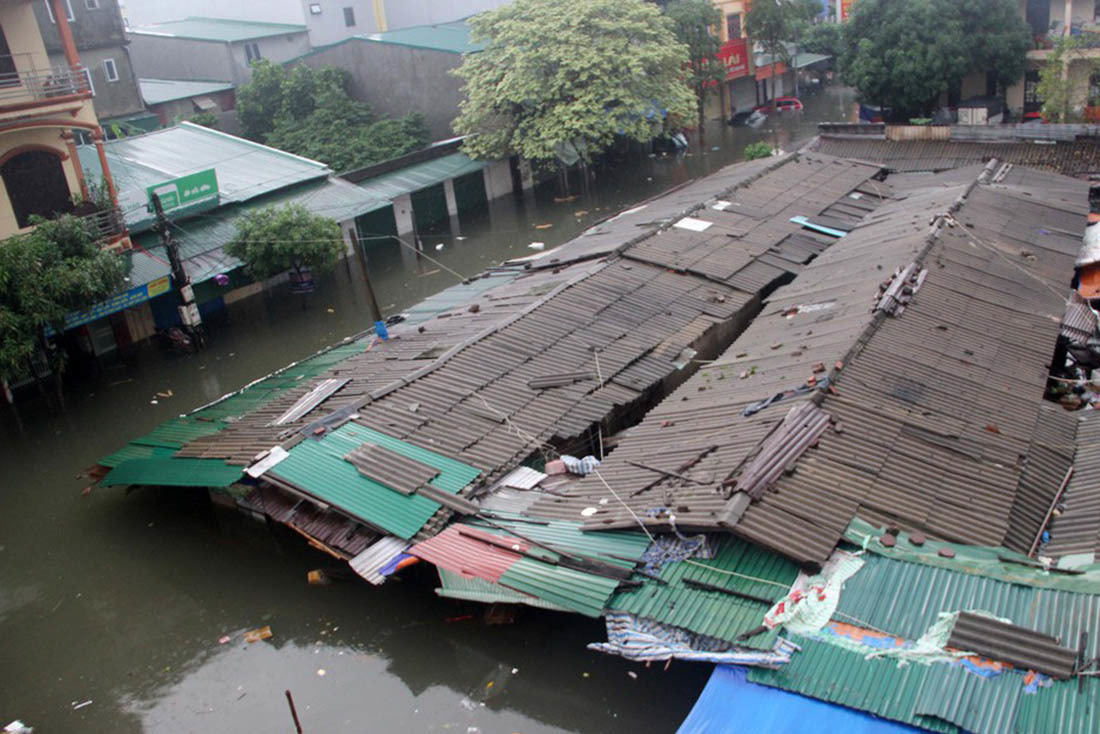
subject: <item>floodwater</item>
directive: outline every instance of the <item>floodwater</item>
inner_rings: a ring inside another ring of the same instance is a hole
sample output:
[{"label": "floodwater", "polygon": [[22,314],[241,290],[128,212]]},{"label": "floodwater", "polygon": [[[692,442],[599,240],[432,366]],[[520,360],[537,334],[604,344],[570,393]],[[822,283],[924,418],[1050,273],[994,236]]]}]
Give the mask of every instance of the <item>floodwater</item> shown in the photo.
[{"label": "floodwater", "polygon": [[[15,415],[0,409],[0,726],[17,717],[40,732],[153,732],[294,731],[283,691],[291,690],[306,732],[674,732],[704,685],[710,666],[684,663],[649,668],[586,650],[585,643],[605,639],[601,621],[522,608],[512,624],[488,625],[482,607],[438,598],[431,592],[430,569],[418,569],[379,588],[348,578],[323,587],[307,585],[307,571],[336,565],[296,537],[210,505],[204,495],[187,491],[98,489],[84,497],[80,472],[136,435],[369,325],[360,284],[340,265],[305,302],[280,290],[255,298],[229,322],[210,325],[211,348],[199,355],[169,354],[149,345],[127,362],[111,365],[70,392],[68,411],[58,416],[29,400]],[[450,269],[467,276],[505,258],[528,254],[532,240],[552,248],[606,215],[738,159],[745,143],[772,137],[768,131],[713,127],[705,148],[680,157],[641,157],[598,172],[592,188],[572,202],[554,203],[552,186],[527,200],[497,202],[490,212],[462,218],[461,233],[425,234],[425,251],[438,265],[388,245],[371,251],[371,268],[379,302],[391,314],[457,281]],[[845,118],[852,98],[844,90],[828,89],[809,100],[803,116],[783,120],[782,140],[805,139],[817,120]],[[272,638],[250,644],[242,641],[242,632],[267,625]]]}]

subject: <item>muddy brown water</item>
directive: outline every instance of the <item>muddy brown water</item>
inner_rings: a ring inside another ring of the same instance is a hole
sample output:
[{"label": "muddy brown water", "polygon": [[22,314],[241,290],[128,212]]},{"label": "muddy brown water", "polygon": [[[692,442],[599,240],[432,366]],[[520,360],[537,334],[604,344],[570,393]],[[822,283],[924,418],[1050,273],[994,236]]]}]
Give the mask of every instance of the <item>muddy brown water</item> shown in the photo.
[{"label": "muddy brown water", "polygon": [[[151,345],[71,389],[67,412],[54,415],[30,401],[21,406],[18,421],[4,408],[0,420],[0,726],[17,717],[41,732],[153,732],[294,731],[283,692],[292,690],[305,732],[608,732],[675,731],[709,676],[709,666],[684,663],[649,668],[586,650],[586,643],[605,639],[601,621],[523,608],[512,624],[487,626],[481,606],[437,598],[432,592],[430,569],[420,568],[377,589],[352,578],[321,587],[306,584],[307,571],[333,564],[294,538],[231,512],[213,508],[201,493],[172,490],[97,489],[84,498],[80,470],[154,426],[368,326],[361,286],[342,267],[323,279],[306,304],[280,290],[254,299],[229,322],[211,325],[211,349],[199,355],[170,355]],[[509,257],[528,254],[530,241],[558,245],[603,216],[739,159],[746,143],[771,137],[769,132],[714,127],[704,148],[692,147],[690,156],[639,158],[600,172],[588,193],[569,203],[554,203],[552,188],[540,189],[533,199],[497,202],[490,211],[462,217],[461,240],[445,229],[424,236],[427,254],[466,276]],[[379,302],[392,314],[455,282],[454,274],[393,247],[378,247],[370,256]],[[784,139],[812,136],[815,121],[843,119],[852,100],[845,90],[829,89],[809,100],[802,117],[782,120]],[[251,644],[242,641],[242,632],[269,624],[272,638]]]}]

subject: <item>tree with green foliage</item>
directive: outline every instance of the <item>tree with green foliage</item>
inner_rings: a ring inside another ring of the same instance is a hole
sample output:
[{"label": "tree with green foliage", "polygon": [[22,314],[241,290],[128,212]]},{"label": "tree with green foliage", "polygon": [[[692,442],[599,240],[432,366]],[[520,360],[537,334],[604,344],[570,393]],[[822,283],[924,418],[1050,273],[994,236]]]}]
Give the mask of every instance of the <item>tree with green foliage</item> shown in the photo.
[{"label": "tree with green foliage", "polygon": [[749,37],[760,44],[770,57],[771,75],[774,84],[776,67],[779,62],[790,64],[791,58],[786,43],[792,41],[808,27],[821,9],[820,3],[815,0],[759,0],[752,4],[746,16],[746,31]]},{"label": "tree with green foliage", "polygon": [[900,117],[926,116],[934,110],[942,93],[960,90],[963,78],[972,72],[994,71],[1000,84],[1014,83],[1024,73],[1026,51],[1032,46],[1030,28],[1019,14],[1017,0],[861,0],[852,6],[852,13],[844,31],[848,49],[842,61],[846,80],[855,85],[864,101],[890,108]]},{"label": "tree with green foliage", "polygon": [[53,374],[58,403],[63,404],[61,379],[65,366],[65,353],[50,336],[65,333],[67,314],[88,308],[112,295],[124,283],[125,269],[120,256],[101,249],[88,222],[80,218],[66,215],[54,220],[35,219],[36,228],[30,232],[14,236],[0,243],[0,378],[10,382],[33,376],[40,384],[43,376],[42,358],[47,370]]},{"label": "tree with green foliage", "polygon": [[1057,123],[1077,122],[1081,120],[1083,110],[1075,104],[1074,93],[1084,85],[1079,80],[1082,76],[1086,79],[1100,71],[1100,60],[1092,58],[1082,57],[1072,60],[1075,73],[1071,74],[1070,59],[1074,52],[1086,46],[1081,36],[1058,37],[1051,53],[1039,71],[1039,81],[1036,91],[1037,96],[1043,101],[1042,112],[1044,119]]},{"label": "tree with green foliage", "polygon": [[359,168],[422,148],[428,141],[428,131],[421,115],[414,113],[398,119],[379,118],[368,104],[352,99],[348,92],[350,77],[346,71],[330,67],[318,69],[300,65],[288,70],[263,59],[252,64],[253,80],[239,89],[237,97],[237,117],[246,137],[292,153],[321,161],[338,171]]},{"label": "tree with green foliage", "polygon": [[298,203],[282,206],[271,206],[247,213],[237,220],[235,237],[226,245],[226,251],[243,262],[252,277],[261,280],[289,271],[295,272],[300,280],[307,280],[310,274],[317,275],[330,269],[339,259],[345,248],[339,224],[334,220],[311,212]]},{"label": "tree with green foliage", "polygon": [[218,116],[214,113],[209,111],[195,113],[187,120],[191,123],[212,129],[217,129],[219,124]]},{"label": "tree with green foliage", "polygon": [[828,22],[810,25],[801,36],[800,41],[801,48],[809,53],[831,56],[835,68],[839,70],[841,68],[839,63],[846,50],[844,35],[844,27],[841,23]]},{"label": "tree with green foliage", "polygon": [[694,116],[695,102],[687,82],[688,48],[677,40],[671,22],[656,5],[638,0],[517,0],[469,19],[473,39],[485,46],[480,52],[467,55],[455,73],[465,81],[466,96],[453,127],[459,134],[471,136],[464,142],[464,151],[477,159],[498,159],[517,154],[537,164],[589,162],[619,137],[646,143],[669,129],[677,129]]},{"label": "tree with green foliage", "polygon": [[705,106],[707,97],[719,89],[718,85],[725,79],[725,68],[717,56],[721,43],[716,29],[723,19],[722,13],[708,0],[675,0],[664,7],[665,14],[674,21],[676,37],[689,48],[690,71],[689,82],[696,95],[697,121],[701,140],[705,129]]}]

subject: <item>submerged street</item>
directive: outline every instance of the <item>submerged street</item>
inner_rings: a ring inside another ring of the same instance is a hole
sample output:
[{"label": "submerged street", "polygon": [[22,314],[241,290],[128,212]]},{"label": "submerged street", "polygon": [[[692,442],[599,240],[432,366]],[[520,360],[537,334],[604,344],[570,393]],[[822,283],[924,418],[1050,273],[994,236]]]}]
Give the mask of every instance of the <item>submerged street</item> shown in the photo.
[{"label": "submerged street", "polygon": [[[512,624],[486,626],[481,606],[437,598],[432,592],[432,568],[415,568],[380,588],[350,577],[325,587],[307,585],[307,571],[336,565],[299,538],[210,505],[203,491],[96,489],[84,497],[80,472],[133,437],[370,325],[356,273],[340,264],[304,302],[281,288],[253,298],[231,323],[210,324],[210,349],[198,355],[169,354],[148,343],[129,364],[104,365],[102,374],[71,391],[67,412],[52,415],[31,398],[0,420],[0,462],[6,470],[0,495],[0,628],[7,663],[0,675],[0,709],[44,731],[290,731],[284,689],[292,691],[305,731],[609,732],[672,731],[683,720],[710,673],[710,666],[681,663],[648,669],[584,649],[605,636],[602,621],[524,608]],[[770,130],[711,126],[705,145],[680,156],[644,157],[598,171],[592,188],[572,201],[555,204],[552,180],[532,198],[494,201],[491,210],[463,217],[460,233],[424,232],[425,260],[392,243],[367,248],[378,301],[389,316],[458,281],[448,268],[468,277],[508,258],[526,256],[535,240],[552,249],[606,216],[740,159],[745,144],[771,138]],[[847,119],[852,91],[829,87],[806,101],[805,113],[781,121],[783,141],[809,139],[818,121]],[[241,641],[241,632],[270,625],[272,638],[251,644]]]}]

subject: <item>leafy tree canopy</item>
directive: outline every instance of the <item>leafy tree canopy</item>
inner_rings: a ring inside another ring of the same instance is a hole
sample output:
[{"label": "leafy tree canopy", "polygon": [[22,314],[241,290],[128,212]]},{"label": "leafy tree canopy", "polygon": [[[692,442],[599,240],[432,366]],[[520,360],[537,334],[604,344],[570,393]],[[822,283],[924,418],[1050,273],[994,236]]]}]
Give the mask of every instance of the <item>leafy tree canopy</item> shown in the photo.
[{"label": "leafy tree canopy", "polygon": [[63,333],[67,314],[87,308],[113,294],[124,283],[125,271],[121,257],[100,249],[87,222],[73,216],[64,216],[55,220],[39,221],[32,232],[7,239],[0,246],[0,376],[9,380],[21,379],[31,373],[34,356],[41,351],[47,354],[52,371],[58,376],[63,368],[63,351],[56,349],[47,349],[46,328]]},{"label": "leafy tree canopy", "polygon": [[700,128],[704,125],[706,96],[718,89],[717,84],[725,79],[725,68],[717,57],[721,44],[716,28],[723,20],[722,13],[708,0],[675,0],[665,5],[665,13],[673,21],[676,37],[689,48],[689,82],[696,95],[698,122]]},{"label": "leafy tree canopy", "polygon": [[1081,77],[1090,77],[1100,70],[1100,59],[1086,57],[1075,59],[1072,65],[1072,73],[1067,66],[1067,55],[1086,46],[1084,38],[1080,36],[1064,36],[1057,39],[1052,52],[1039,71],[1039,82],[1036,91],[1039,98],[1043,100],[1042,113],[1045,119],[1056,123],[1079,122],[1083,117],[1083,107],[1074,104],[1074,93],[1082,91]]},{"label": "leafy tree canopy", "polygon": [[761,43],[765,51],[772,56],[773,60],[790,61],[785,42],[793,41],[805,33],[815,17],[821,12],[821,4],[816,0],[764,0],[752,3],[746,17],[746,31],[750,37]]},{"label": "leafy tree canopy", "polygon": [[354,100],[348,95],[349,76],[346,71],[330,67],[317,69],[299,64],[290,70],[266,60],[258,60],[252,64],[253,79],[238,90],[237,101],[238,120],[246,137],[295,154],[319,160],[339,171],[358,168],[407,153],[422,147],[428,142],[428,132],[421,115],[413,113],[398,119],[379,118],[366,103]]},{"label": "leafy tree canopy", "polygon": [[871,103],[888,106],[904,116],[925,114],[933,110],[941,93],[960,87],[963,77],[973,71],[993,70],[1001,83],[1012,83],[1024,72],[1025,52],[1030,46],[1030,29],[1021,17],[1015,0],[861,0],[852,6],[852,15],[844,30],[848,49],[842,61],[846,79],[859,89],[862,98]]},{"label": "leafy tree canopy", "polygon": [[247,213],[237,220],[235,238],[225,247],[228,253],[244,262],[251,275],[259,281],[292,269],[301,274],[306,268],[317,274],[329,269],[335,264],[345,249],[338,223],[332,219],[314,214],[301,205],[290,204],[280,207],[272,206]]},{"label": "leafy tree canopy", "polygon": [[464,144],[466,152],[477,158],[498,158],[517,153],[533,161],[568,160],[575,155],[587,161],[610,145],[617,135],[644,142],[691,119],[696,105],[685,78],[689,57],[687,47],[676,40],[671,21],[655,5],[639,0],[517,0],[498,9],[475,16],[469,21],[474,39],[484,44],[484,51],[467,55],[456,73],[465,80],[466,99],[454,124],[457,133],[471,136]]}]

